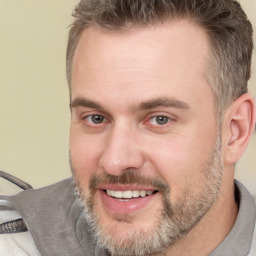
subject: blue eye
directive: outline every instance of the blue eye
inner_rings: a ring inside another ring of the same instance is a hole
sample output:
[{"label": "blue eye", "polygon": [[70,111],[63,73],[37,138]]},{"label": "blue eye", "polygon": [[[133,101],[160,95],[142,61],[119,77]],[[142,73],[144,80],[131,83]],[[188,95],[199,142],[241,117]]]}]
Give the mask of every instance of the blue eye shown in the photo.
[{"label": "blue eye", "polygon": [[101,115],[97,115],[93,114],[95,115],[90,115],[86,117],[86,120],[91,123],[96,124],[100,124],[104,122],[105,122],[105,118]]},{"label": "blue eye", "polygon": [[171,119],[169,117],[163,116],[155,116],[150,119],[150,123],[156,125],[164,125],[168,123],[168,121],[169,123]]}]

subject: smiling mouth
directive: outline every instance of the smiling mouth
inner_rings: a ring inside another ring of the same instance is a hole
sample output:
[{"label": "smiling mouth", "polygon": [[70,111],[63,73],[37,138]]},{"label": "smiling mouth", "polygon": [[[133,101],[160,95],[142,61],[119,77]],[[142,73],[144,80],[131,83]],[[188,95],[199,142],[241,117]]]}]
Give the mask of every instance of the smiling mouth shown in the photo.
[{"label": "smiling mouth", "polygon": [[141,188],[125,188],[121,186],[114,187],[113,186],[98,189],[102,204],[104,209],[115,216],[119,215],[119,217],[124,215],[135,214],[139,210],[144,209],[147,205],[152,206],[153,202],[156,202],[155,199],[158,195],[160,191],[148,188],[149,189]]},{"label": "smiling mouth", "polygon": [[157,190],[148,190],[150,191],[142,190],[130,190],[124,191],[108,190],[104,190],[105,193],[109,196],[118,200],[120,200],[124,201],[129,199],[142,198],[149,196],[158,192]]}]

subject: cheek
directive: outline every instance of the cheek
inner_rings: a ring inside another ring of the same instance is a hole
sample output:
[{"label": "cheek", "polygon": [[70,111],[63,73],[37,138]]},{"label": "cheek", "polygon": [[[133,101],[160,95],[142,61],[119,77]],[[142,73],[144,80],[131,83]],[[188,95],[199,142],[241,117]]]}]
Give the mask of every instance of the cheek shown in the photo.
[{"label": "cheek", "polygon": [[[212,150],[212,146],[214,143],[213,139],[209,140],[209,133],[203,134],[199,132],[192,135],[184,134],[166,138],[165,140],[159,141],[151,141],[150,145],[160,145],[157,147],[147,147],[148,151],[147,154],[157,173],[170,187],[171,191],[171,200],[174,202],[183,191],[189,186],[196,186],[197,183],[205,177],[202,174],[202,169],[208,161],[210,155]],[[213,135],[212,138],[216,138]]]},{"label": "cheek", "polygon": [[157,173],[154,175],[160,176],[162,180],[164,180],[169,186],[171,190],[171,200],[174,200],[179,194],[184,187],[185,186],[187,177],[192,173],[190,172],[191,166],[191,162],[188,156],[189,152],[188,149],[184,143],[179,143],[173,139],[172,142],[163,142],[156,148],[151,148],[151,152],[149,152],[150,158],[151,163],[154,165],[154,169]]},{"label": "cheek", "polygon": [[79,132],[74,131],[73,132],[71,128],[70,137],[70,156],[73,168],[76,175],[82,185],[88,185],[91,178],[95,175],[98,170],[98,162],[100,158],[102,150],[101,149],[101,141],[99,137],[95,136],[87,136]]}]

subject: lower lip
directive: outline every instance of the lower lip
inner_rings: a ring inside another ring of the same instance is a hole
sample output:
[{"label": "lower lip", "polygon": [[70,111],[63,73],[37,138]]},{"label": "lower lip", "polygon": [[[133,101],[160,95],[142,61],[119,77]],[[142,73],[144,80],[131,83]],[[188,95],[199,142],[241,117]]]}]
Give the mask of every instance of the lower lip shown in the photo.
[{"label": "lower lip", "polygon": [[108,195],[105,191],[101,190],[99,190],[103,204],[108,210],[109,211],[114,214],[121,214],[119,215],[127,214],[131,214],[146,207],[157,195],[159,193],[155,193],[149,196],[141,197],[130,199],[124,199],[127,201],[121,201]]}]

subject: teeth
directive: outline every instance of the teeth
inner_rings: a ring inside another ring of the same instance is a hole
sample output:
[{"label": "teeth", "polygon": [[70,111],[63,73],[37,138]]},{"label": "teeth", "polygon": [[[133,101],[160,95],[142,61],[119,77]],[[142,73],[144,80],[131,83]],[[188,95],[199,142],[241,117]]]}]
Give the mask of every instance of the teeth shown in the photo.
[{"label": "teeth", "polygon": [[140,191],[140,195],[141,197],[145,197],[146,195],[146,191]]},{"label": "teeth", "polygon": [[133,191],[132,193],[132,197],[136,198],[140,196],[140,192],[138,191]]},{"label": "teeth", "polygon": [[146,192],[147,196],[151,196],[149,195],[153,194],[153,191],[148,191]]},{"label": "teeth", "polygon": [[131,198],[132,198],[132,191],[123,191],[122,193],[122,197],[124,198],[128,198],[126,199]]},{"label": "teeth", "polygon": [[107,190],[107,194],[112,197],[119,198],[121,199],[122,198],[126,199],[135,198],[148,196],[152,195],[154,191],[135,191],[137,190],[132,191],[128,190],[129,191],[121,191]]}]

